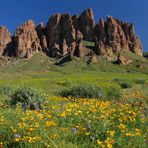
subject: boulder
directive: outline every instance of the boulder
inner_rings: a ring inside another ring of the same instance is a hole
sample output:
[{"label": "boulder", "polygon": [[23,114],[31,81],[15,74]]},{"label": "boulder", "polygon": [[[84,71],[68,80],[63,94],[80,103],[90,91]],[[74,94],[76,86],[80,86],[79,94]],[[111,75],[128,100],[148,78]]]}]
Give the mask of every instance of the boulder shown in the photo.
[{"label": "boulder", "polygon": [[41,50],[40,42],[36,31],[34,22],[32,20],[28,20],[28,21],[18,27],[14,34],[14,41],[16,52],[18,57],[23,57],[30,58],[34,52],[38,52],[38,50]]},{"label": "boulder", "polygon": [[0,56],[4,54],[5,50],[7,50],[8,47],[11,42],[12,41],[10,32],[8,30],[5,26],[0,26]]},{"label": "boulder", "polygon": [[97,55],[100,55],[105,56],[103,55],[109,56],[113,56],[113,51],[111,47],[106,45],[105,45],[103,41],[97,41],[95,44],[95,51]]},{"label": "boulder", "polygon": [[90,64],[94,64],[98,63],[98,60],[96,55],[95,54],[91,56],[87,63]]},{"label": "boulder", "polygon": [[121,55],[118,57],[118,62],[117,60],[118,64],[124,65],[127,65],[133,62],[132,60],[125,57]]}]

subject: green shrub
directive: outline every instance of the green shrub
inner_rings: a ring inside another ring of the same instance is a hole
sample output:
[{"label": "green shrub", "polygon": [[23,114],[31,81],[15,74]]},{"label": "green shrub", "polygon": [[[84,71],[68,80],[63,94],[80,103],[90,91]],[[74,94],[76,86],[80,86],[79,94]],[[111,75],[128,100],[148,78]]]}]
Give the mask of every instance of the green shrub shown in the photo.
[{"label": "green shrub", "polygon": [[127,81],[122,81],[124,82],[120,82],[120,84],[121,88],[126,89],[127,88],[131,88],[132,86],[132,84],[131,83]]},{"label": "green shrub", "polygon": [[122,94],[120,89],[116,88],[110,88],[107,93],[107,99],[110,100],[114,100],[112,99],[119,100],[120,99]]},{"label": "green shrub", "polygon": [[16,105],[17,103],[21,103],[22,105],[22,107],[24,110],[29,109],[34,110],[34,109],[38,110],[41,109],[41,103],[46,99],[35,90],[31,88],[23,87],[25,88],[21,88],[17,90],[16,90],[12,96],[11,103],[11,105]]},{"label": "green shrub", "polygon": [[3,95],[10,95],[12,92],[12,90],[10,86],[0,86],[0,94]]},{"label": "green shrub", "polygon": [[72,88],[68,90],[62,90],[64,91],[60,92],[60,96],[65,97],[71,96],[75,98],[90,98],[88,99],[93,98],[97,98],[95,99],[99,98],[103,98],[104,96],[103,90],[102,89],[98,87],[93,85],[86,84],[84,85],[79,85]]},{"label": "green shrub", "polygon": [[145,84],[146,82],[146,80],[142,79],[138,79],[137,81],[136,79],[136,84]]}]

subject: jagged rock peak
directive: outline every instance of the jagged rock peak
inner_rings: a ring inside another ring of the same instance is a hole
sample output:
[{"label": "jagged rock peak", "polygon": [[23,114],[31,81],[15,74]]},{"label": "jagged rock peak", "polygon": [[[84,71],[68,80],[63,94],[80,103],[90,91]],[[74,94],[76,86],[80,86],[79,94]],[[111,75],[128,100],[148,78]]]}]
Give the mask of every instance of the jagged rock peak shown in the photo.
[{"label": "jagged rock peak", "polygon": [[5,51],[8,47],[8,45],[11,41],[11,34],[8,30],[6,26],[0,26],[0,57],[3,53],[4,54]]},{"label": "jagged rock peak", "polygon": [[46,26],[46,34],[48,49],[50,49],[48,53],[49,56],[57,57],[61,57],[65,55],[69,52],[71,56],[71,58],[76,55],[78,56],[82,56],[83,41],[83,36],[79,29],[76,29],[74,26],[72,16],[70,16],[70,14],[66,13],[68,14],[55,14],[49,18],[49,20]]},{"label": "jagged rock peak", "polygon": [[41,48],[38,36],[37,35],[36,28],[35,30],[35,25],[33,20],[29,20],[23,24],[20,25],[17,29],[14,34],[14,42],[17,56],[21,57],[25,57],[29,58],[31,57],[33,52],[38,52],[36,51],[41,50]]},{"label": "jagged rock peak", "polygon": [[96,53],[103,54],[103,55],[107,54],[108,51],[111,51],[108,53],[111,53],[124,50],[128,50],[133,52],[137,54],[138,55],[142,56],[142,45],[140,40],[135,33],[133,24],[127,23],[125,23],[119,20],[112,17],[113,16],[108,16],[105,22],[101,19],[97,25],[96,23],[95,30],[95,35],[97,36],[96,47]]},{"label": "jagged rock peak", "polygon": [[80,29],[84,36],[84,39],[92,41],[94,40],[94,29],[95,23],[94,18],[94,14],[91,8],[88,9],[86,9],[80,16],[80,20],[79,18],[80,22]]}]

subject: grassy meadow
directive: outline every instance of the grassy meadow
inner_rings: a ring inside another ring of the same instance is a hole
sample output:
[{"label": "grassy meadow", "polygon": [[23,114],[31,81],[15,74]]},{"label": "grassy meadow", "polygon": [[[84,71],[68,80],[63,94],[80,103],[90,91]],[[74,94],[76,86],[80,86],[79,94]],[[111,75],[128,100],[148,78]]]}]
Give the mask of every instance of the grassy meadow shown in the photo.
[{"label": "grassy meadow", "polygon": [[[147,68],[139,70],[136,66],[130,65],[126,66],[113,64],[99,57],[99,62],[96,64],[87,65],[85,58],[81,60],[77,58],[60,66],[53,65],[56,61],[40,53],[28,60],[22,59],[10,61],[8,65],[0,68],[0,148],[11,148],[50,147],[66,147],[70,148],[97,147],[111,148],[113,147],[142,148],[146,148],[148,144],[147,138],[148,138],[147,114],[148,108],[148,73]],[[43,96],[44,99],[39,102],[40,108],[31,110],[28,106],[24,109],[23,103],[25,94],[30,100],[32,95],[36,100],[37,95],[32,93],[24,94],[27,92],[20,93],[18,90],[24,87],[35,90],[39,96]],[[61,96],[61,91],[69,92],[76,91],[70,96]],[[95,94],[97,89],[98,93],[98,97],[91,98],[88,93]],[[72,89],[78,86],[85,88],[80,89],[85,92],[77,92],[80,90]],[[17,98],[15,106],[11,105],[11,100]],[[136,65],[139,61],[134,56]],[[139,60],[144,62],[147,60],[142,58]],[[95,88],[91,90],[91,86],[95,86]],[[85,89],[86,85],[90,87]],[[102,91],[98,91],[100,88]]]}]

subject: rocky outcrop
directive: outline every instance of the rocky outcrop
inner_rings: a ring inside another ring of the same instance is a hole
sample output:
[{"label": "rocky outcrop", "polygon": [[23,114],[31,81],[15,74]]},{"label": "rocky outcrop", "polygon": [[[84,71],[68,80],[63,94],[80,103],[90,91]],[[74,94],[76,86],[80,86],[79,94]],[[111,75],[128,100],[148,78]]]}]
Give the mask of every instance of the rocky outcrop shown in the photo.
[{"label": "rocky outcrop", "polygon": [[132,24],[122,23],[123,29],[125,33],[127,39],[129,50],[130,50],[136,54],[142,56],[143,55],[142,44],[139,38],[136,34],[134,29],[134,25],[131,23]]},{"label": "rocky outcrop", "polygon": [[87,63],[90,64],[94,64],[98,63],[98,60],[96,55],[95,54],[91,56]]},{"label": "rocky outcrop", "polygon": [[94,15],[92,9],[87,9],[80,15],[79,19],[80,21],[79,25],[80,23],[80,29],[84,36],[85,41],[86,40],[93,41],[94,39],[94,25],[95,27]]},{"label": "rocky outcrop", "polygon": [[68,14],[62,14],[64,15],[58,14],[56,14],[50,17],[46,27],[47,35],[46,33],[47,41],[47,45],[50,50],[48,54],[50,56],[57,57],[61,57],[65,55],[69,52],[70,52],[71,57],[76,56],[82,57],[83,54],[82,54],[84,46],[83,45],[83,37],[82,33],[78,30],[75,29],[73,23],[72,17]]},{"label": "rocky outcrop", "polygon": [[17,56],[19,57],[23,57],[30,58],[34,52],[38,52],[36,51],[41,50],[41,48],[38,36],[37,37],[37,33],[35,29],[35,25],[33,21],[31,20],[30,20],[25,23],[19,26],[16,31],[14,35],[14,42]]},{"label": "rocky outcrop", "polygon": [[0,26],[0,56],[4,54],[5,52],[9,47],[8,47],[11,42],[11,35],[7,28],[4,26]]},{"label": "rocky outcrop", "polygon": [[37,25],[36,29],[38,37],[40,41],[40,45],[41,45],[43,51],[46,52],[48,50],[47,43],[46,34],[44,26],[42,22],[41,23]]},{"label": "rocky outcrop", "polygon": [[118,61],[118,64],[125,65],[127,65],[133,62],[132,60],[125,57],[121,55],[118,57],[117,63]]},{"label": "rocky outcrop", "polygon": [[106,21],[103,21],[101,18],[98,24],[96,24],[95,29],[96,41],[95,52],[98,54],[112,56],[113,53],[115,52],[119,52],[123,50],[128,50],[133,52],[137,54],[138,55],[142,56],[142,47],[141,43],[134,30],[133,24],[128,24],[113,18],[114,17],[108,16]]},{"label": "rocky outcrop", "polygon": [[[138,55],[142,56],[142,45],[134,30],[133,24],[125,23],[121,21],[110,16],[108,16],[106,21],[100,19],[99,23],[95,24],[94,15],[92,9],[87,9],[81,14],[72,16],[68,13],[64,14],[55,14],[50,17],[46,26],[44,27],[43,23],[41,23],[35,27],[34,21],[29,20],[25,23],[19,26],[15,32],[12,38],[9,32],[6,27],[0,27],[0,55],[5,55],[30,58],[34,52],[38,52],[40,50],[44,52],[51,57],[60,58],[70,55],[71,60],[75,56],[81,57],[85,56],[87,51],[85,47],[83,42],[84,40],[91,41],[95,42],[95,48],[93,47],[90,49],[98,55],[103,56],[110,61],[117,59],[116,52],[120,53],[121,51],[128,50],[133,52]],[[124,61],[122,57],[120,62]]]}]

